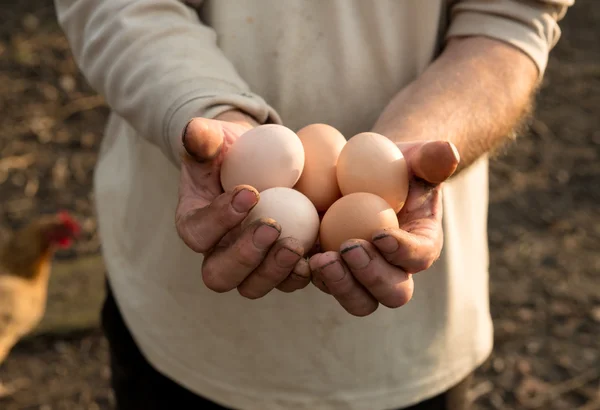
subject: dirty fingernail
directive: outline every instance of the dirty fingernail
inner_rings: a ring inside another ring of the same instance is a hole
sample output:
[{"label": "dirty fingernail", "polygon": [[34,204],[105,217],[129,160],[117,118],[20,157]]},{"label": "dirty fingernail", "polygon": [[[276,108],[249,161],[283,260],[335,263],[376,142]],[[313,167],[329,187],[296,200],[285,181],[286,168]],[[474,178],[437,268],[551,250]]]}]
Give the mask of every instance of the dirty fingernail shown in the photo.
[{"label": "dirty fingernail", "polygon": [[232,202],[232,206],[237,212],[241,213],[248,212],[257,202],[257,197],[255,193],[247,189],[242,189],[233,196]]},{"label": "dirty fingernail", "polygon": [[348,264],[351,269],[361,269],[366,267],[370,263],[370,259],[368,255],[364,249],[361,245],[354,245],[349,247],[342,250],[341,253],[343,260]]},{"label": "dirty fingernail", "polygon": [[187,132],[191,123],[194,121],[194,118],[192,118],[186,123],[182,131],[181,136],[182,141],[184,144],[185,146],[185,140],[187,136]]},{"label": "dirty fingernail", "polygon": [[384,234],[374,238],[373,242],[381,252],[386,253],[392,253],[398,250],[399,246],[398,240],[389,235]]},{"label": "dirty fingernail", "polygon": [[270,225],[263,224],[256,229],[253,236],[253,241],[255,245],[259,248],[265,248],[269,246],[276,241],[281,231]]},{"label": "dirty fingernail", "polygon": [[280,248],[275,255],[276,262],[279,266],[284,267],[292,267],[297,263],[301,256],[297,253],[287,248]]}]

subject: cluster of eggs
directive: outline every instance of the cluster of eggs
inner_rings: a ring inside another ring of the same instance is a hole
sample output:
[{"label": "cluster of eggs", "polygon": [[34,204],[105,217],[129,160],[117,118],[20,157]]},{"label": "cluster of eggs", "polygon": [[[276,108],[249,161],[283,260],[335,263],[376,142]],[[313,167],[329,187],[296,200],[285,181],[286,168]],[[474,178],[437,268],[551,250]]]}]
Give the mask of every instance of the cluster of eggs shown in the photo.
[{"label": "cluster of eggs", "polygon": [[229,149],[222,164],[221,181],[224,190],[228,191],[239,185],[251,185],[259,191],[260,199],[244,221],[242,227],[260,218],[270,218],[278,222],[282,229],[281,237],[293,237],[301,242],[307,253],[318,240],[322,251],[339,251],[342,244],[349,239],[360,239],[371,240],[373,233],[381,229],[398,227],[397,214],[404,205],[408,192],[408,171],[405,159],[396,144],[380,134],[369,132],[357,134],[348,140],[334,127],[324,124],[311,124],[295,132],[285,126],[274,124],[265,124],[245,132]]}]

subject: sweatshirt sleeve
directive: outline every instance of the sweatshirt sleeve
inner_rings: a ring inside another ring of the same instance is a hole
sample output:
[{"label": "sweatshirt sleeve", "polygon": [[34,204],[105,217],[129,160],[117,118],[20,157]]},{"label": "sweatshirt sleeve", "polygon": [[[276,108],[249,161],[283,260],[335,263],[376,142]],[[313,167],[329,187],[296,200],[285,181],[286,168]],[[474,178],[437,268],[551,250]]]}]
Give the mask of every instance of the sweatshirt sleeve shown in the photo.
[{"label": "sweatshirt sleeve", "polygon": [[281,123],[279,116],[260,96],[253,93],[218,47],[215,32],[201,22],[195,10],[177,0],[54,0],[58,21],[68,40],[76,63],[94,90],[103,96],[112,110],[127,121],[141,136],[157,146],[177,167],[180,163],[180,135],[185,124],[194,116],[211,118],[229,109],[236,108],[252,116],[260,123],[270,122]]},{"label": "sweatshirt sleeve", "polygon": [[485,36],[506,42],[521,50],[533,60],[538,68],[540,81],[547,66],[549,54],[558,41],[561,35],[561,31],[558,24],[566,14],[568,8],[574,4],[575,0],[460,0],[452,2],[450,13],[450,23],[446,38],[457,36]]}]

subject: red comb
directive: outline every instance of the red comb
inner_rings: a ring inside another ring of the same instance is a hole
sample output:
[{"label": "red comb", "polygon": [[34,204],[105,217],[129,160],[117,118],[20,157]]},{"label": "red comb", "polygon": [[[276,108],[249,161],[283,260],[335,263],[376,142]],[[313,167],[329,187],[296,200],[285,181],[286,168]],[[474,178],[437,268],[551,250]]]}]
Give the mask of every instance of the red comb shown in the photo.
[{"label": "red comb", "polygon": [[78,234],[80,231],[80,227],[77,221],[72,217],[68,211],[64,210],[63,210],[58,213],[58,216],[62,223],[75,234]]}]

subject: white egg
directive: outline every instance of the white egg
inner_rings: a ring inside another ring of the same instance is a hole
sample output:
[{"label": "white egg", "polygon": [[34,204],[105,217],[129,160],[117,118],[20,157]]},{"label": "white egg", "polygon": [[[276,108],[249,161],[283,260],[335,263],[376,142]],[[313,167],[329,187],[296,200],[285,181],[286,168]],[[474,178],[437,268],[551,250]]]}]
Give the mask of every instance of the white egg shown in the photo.
[{"label": "white egg", "polygon": [[276,187],[267,189],[260,193],[259,201],[243,222],[242,226],[244,229],[247,225],[260,218],[270,218],[276,221],[281,227],[282,231],[279,239],[291,237],[299,241],[304,248],[305,253],[311,250],[317,239],[319,231],[319,215],[313,203],[304,195],[300,192],[290,188],[284,187]]}]

